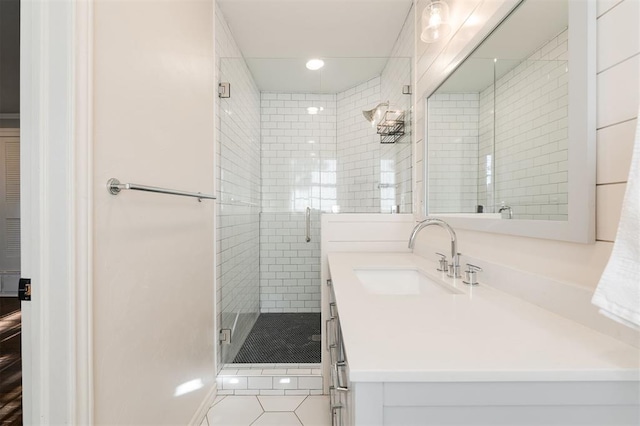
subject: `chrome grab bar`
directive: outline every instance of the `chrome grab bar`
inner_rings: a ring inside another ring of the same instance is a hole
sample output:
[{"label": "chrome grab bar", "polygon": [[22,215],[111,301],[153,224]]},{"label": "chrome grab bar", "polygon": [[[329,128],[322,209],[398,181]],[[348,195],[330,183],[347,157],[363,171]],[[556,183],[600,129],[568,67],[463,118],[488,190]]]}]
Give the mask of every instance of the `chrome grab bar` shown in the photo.
[{"label": "chrome grab bar", "polygon": [[118,179],[112,178],[107,181],[107,190],[113,195],[118,195],[123,190],[135,190],[158,193],[191,197],[197,198],[200,203],[202,199],[211,199],[215,201],[216,197],[212,195],[177,190],[162,188],[149,186],[132,183],[121,183]]},{"label": "chrome grab bar", "polygon": [[311,240],[310,231],[311,231],[310,227],[311,215],[311,210],[309,206],[308,208],[307,206],[305,215],[306,217],[306,242],[310,242]]}]

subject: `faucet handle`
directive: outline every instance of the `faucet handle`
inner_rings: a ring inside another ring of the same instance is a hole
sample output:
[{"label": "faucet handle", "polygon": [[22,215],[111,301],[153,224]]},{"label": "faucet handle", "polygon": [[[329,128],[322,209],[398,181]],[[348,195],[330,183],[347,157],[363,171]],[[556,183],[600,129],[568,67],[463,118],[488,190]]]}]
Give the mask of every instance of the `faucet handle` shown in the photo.
[{"label": "faucet handle", "polygon": [[436,252],[437,255],[440,256],[439,262],[439,266],[437,269],[437,271],[446,272],[448,271],[448,262],[446,257],[444,254]]},{"label": "faucet handle", "polygon": [[465,272],[465,280],[462,282],[468,285],[478,285],[477,276],[477,272],[481,272],[482,268],[478,266],[471,264],[467,263],[466,266],[467,266],[467,270]]},{"label": "faucet handle", "polygon": [[478,272],[483,271],[481,267],[471,264],[467,263],[466,265],[467,267],[467,271],[465,272]]}]

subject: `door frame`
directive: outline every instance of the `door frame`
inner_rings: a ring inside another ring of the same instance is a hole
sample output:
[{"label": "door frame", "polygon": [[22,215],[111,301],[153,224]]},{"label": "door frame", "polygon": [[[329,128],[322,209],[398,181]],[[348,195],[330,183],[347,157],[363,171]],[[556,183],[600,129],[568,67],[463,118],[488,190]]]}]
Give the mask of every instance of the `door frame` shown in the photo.
[{"label": "door frame", "polygon": [[92,330],[92,240],[92,149],[92,29],[93,17],[92,0],[22,0],[21,5],[20,86],[21,120],[21,275],[32,279],[32,301],[22,303],[23,328],[22,337],[23,404],[24,424],[91,424],[93,419]]}]

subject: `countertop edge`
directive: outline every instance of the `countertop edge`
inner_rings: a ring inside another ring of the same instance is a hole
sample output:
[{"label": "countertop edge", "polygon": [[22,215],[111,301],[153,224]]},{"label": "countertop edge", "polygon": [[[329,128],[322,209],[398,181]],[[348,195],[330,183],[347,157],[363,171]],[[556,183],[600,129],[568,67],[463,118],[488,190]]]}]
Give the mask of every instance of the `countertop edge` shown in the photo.
[{"label": "countertop edge", "polygon": [[413,372],[404,372],[364,371],[350,370],[349,379],[353,382],[366,382],[370,383],[381,382],[421,383],[428,382],[552,382],[640,382],[640,370],[602,371],[583,371],[579,372],[571,371],[507,371],[503,372],[497,371],[487,371],[483,372],[471,371],[438,371],[417,373]]}]

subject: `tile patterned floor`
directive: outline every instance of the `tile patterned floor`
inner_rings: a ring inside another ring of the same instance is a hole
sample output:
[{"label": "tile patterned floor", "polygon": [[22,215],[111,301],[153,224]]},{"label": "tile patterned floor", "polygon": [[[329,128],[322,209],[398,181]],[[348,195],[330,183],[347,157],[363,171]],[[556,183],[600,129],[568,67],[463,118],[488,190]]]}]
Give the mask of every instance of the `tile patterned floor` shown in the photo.
[{"label": "tile patterned floor", "polygon": [[331,426],[331,421],[329,410],[329,396],[219,396],[200,426],[266,426],[270,425],[277,426]]}]

